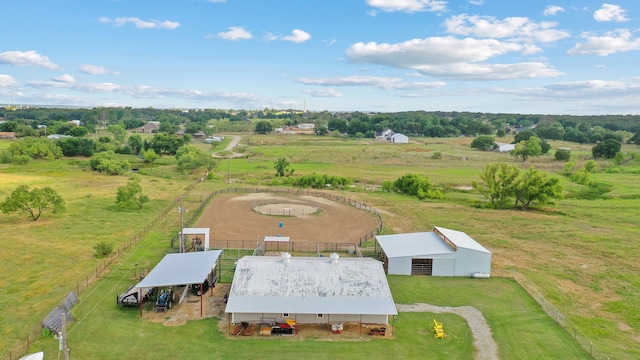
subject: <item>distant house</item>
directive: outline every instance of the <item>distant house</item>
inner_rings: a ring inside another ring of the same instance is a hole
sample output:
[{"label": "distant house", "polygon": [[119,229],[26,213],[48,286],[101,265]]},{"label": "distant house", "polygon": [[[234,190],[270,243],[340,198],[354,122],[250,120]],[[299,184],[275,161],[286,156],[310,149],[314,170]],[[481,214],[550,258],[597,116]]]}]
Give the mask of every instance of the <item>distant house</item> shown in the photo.
[{"label": "distant house", "polygon": [[392,136],[396,134],[392,131],[393,130],[387,129],[381,132],[377,132],[375,136],[377,140],[384,141],[391,141]]},{"label": "distant house", "polygon": [[496,145],[494,148],[496,151],[501,152],[509,152],[515,149],[515,144],[503,143],[496,143]]},{"label": "distant house", "polygon": [[238,260],[225,311],[230,314],[232,323],[248,322],[253,323],[284,322],[289,319],[301,324],[330,324],[338,322],[354,322],[374,324],[387,324],[390,316],[398,315],[381,261],[370,258],[341,258],[336,254],[331,254],[330,258],[322,257],[293,257],[287,252],[279,256],[246,256]]},{"label": "distant house", "polygon": [[158,132],[160,127],[160,123],[158,122],[148,122],[148,123],[136,129],[136,132],[141,133],[149,133]]},{"label": "distant house", "polygon": [[395,133],[391,138],[391,142],[396,143],[401,143],[405,144],[409,142],[409,138],[407,136],[400,133]]},{"label": "distant house", "polygon": [[387,265],[387,274],[406,275],[419,275],[465,277],[474,277],[489,276],[491,269],[491,252],[478,243],[464,232],[434,226],[432,232],[424,232],[386,235],[377,235],[376,239],[383,251],[383,257]]},{"label": "distant house", "polygon": [[68,122],[75,124],[77,126],[81,126],[82,124],[83,123],[79,120],[72,120]]},{"label": "distant house", "polygon": [[194,139],[195,138],[205,138],[207,136],[206,133],[202,132],[197,132],[192,135]]}]

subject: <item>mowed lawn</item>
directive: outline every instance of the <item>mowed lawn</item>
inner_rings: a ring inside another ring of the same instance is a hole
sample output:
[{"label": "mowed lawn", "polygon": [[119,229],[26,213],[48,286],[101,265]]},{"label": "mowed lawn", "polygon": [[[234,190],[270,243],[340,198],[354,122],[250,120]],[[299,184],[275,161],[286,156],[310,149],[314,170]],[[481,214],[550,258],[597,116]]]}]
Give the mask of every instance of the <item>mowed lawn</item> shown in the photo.
[{"label": "mowed lawn", "polygon": [[[593,175],[594,180],[612,186],[609,200],[564,199],[542,211],[491,210],[481,207],[486,201],[476,191],[462,190],[478,179],[485,163],[504,161],[524,169],[532,165],[560,178],[567,189],[582,188],[560,174],[565,166],[549,155],[520,162],[506,154],[477,151],[469,148],[470,138],[440,139],[418,139],[407,145],[378,143],[369,139],[349,140],[310,136],[270,136],[248,135],[241,141],[248,158],[220,161],[214,177],[218,179],[200,184],[199,190],[223,187],[229,175],[231,187],[264,187],[274,176],[274,162],[284,156],[299,175],[316,173],[351,177],[363,186],[340,192],[344,196],[365,201],[383,211],[384,233],[427,231],[434,225],[465,231],[493,252],[493,269],[514,269],[523,274],[601,350],[612,358],[634,359],[639,357],[640,321],[638,313],[640,293],[640,266],[636,259],[640,249],[640,184],[637,180],[639,163],[632,160],[613,170],[611,162],[598,161],[603,171]],[[532,299],[525,296],[513,304],[508,303],[522,290],[497,289],[490,286],[517,286],[510,280],[492,279],[486,282],[459,278],[461,286],[455,286],[457,279],[444,280],[419,278],[391,277],[390,281],[397,303],[423,302],[446,306],[472,305],[484,312],[504,358],[556,358],[587,358],[568,334],[542,313]],[[115,307],[113,299],[124,283],[119,282],[108,287],[104,301],[88,298],[73,314],[83,319],[73,326],[70,340],[84,345],[83,335],[106,338],[93,349],[107,354],[110,347],[128,344],[136,358],[146,358],[146,351],[156,355],[165,342],[176,346],[167,346],[168,355],[202,355],[198,347],[223,357],[235,357],[237,349],[250,353],[256,345],[266,357],[292,353],[312,358],[326,358],[327,341],[305,341],[302,347],[299,341],[261,339],[225,340],[224,334],[218,334],[213,320],[194,321],[180,327],[167,327],[142,321],[132,312],[123,312]],[[431,345],[430,328],[419,314],[401,314],[397,322],[396,340],[332,344],[331,356],[344,354],[348,357],[393,355],[395,350],[399,357],[430,357],[421,350]],[[146,224],[156,213],[119,210],[114,203],[116,185],[94,206],[96,218],[69,223],[70,214],[47,216],[51,228],[68,227],[51,235],[58,239],[101,225],[104,218],[119,226],[113,233],[105,230],[99,238],[116,242],[122,232],[135,233],[135,226]],[[374,191],[385,180],[393,180],[409,172],[424,174],[448,196],[445,201],[419,201],[405,196]],[[93,242],[76,236],[74,242],[57,241],[67,252],[64,256],[74,256],[82,261],[76,279],[90,274],[97,261],[91,258]],[[166,178],[170,171],[159,167],[157,177],[143,178],[143,189],[156,182],[165,187],[161,194],[146,193],[154,200],[164,197],[164,202],[180,194],[186,183]],[[468,359],[472,349],[468,335],[451,337],[438,344],[447,350],[432,357],[442,358],[451,351],[452,358]],[[44,314],[63,297],[73,284],[60,286],[61,290],[24,301]],[[563,142],[552,142],[553,147],[571,147],[578,168],[590,158],[590,146]],[[161,246],[144,258],[148,264],[159,260],[172,234],[159,232],[152,235]],[[452,315],[442,318],[454,326],[452,334],[469,333],[463,320]],[[543,349],[548,345],[555,353],[517,352],[526,337],[531,339],[527,346]],[[22,268],[34,279],[42,269],[23,259]],[[55,267],[61,264],[60,255],[43,254],[39,256]],[[507,301],[486,299],[496,307],[480,301],[491,290]],[[48,339],[37,343],[35,347],[55,349],[54,340]],[[35,231],[27,219],[21,219],[24,233]],[[639,153],[639,147],[624,145],[623,151]],[[7,222],[3,216],[1,226],[15,225],[17,215]],[[108,178],[120,184],[127,182],[125,177]],[[416,288],[415,299],[403,292]],[[22,252],[22,245],[11,248],[14,253]],[[24,289],[15,289],[24,300]],[[20,171],[20,175],[29,178],[30,172]],[[98,195],[83,193],[88,200]],[[85,176],[71,171],[67,176]],[[75,193],[66,183],[67,194]],[[411,342],[402,343],[401,334]],[[454,343],[454,350],[444,347]],[[39,314],[30,317],[40,321]],[[130,336],[138,343],[128,342]]]}]

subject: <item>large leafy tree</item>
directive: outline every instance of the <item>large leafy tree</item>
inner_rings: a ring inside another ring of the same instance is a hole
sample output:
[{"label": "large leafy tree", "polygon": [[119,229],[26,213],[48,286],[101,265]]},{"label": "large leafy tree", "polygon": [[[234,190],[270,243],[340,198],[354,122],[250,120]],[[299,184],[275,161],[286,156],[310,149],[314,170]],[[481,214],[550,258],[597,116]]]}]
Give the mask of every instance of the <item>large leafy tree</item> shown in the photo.
[{"label": "large leafy tree", "polygon": [[421,174],[416,174],[408,173],[397,179],[392,183],[388,181],[383,182],[382,186],[385,191],[394,191],[417,197],[421,200],[428,198],[431,199],[443,199],[444,197],[441,191],[434,188],[427,177]]},{"label": "large leafy tree", "polygon": [[544,205],[550,202],[551,199],[556,199],[560,197],[562,192],[562,187],[558,178],[553,178],[531,166],[527,171],[523,173],[516,183],[514,187],[515,202],[514,206],[517,208],[526,209],[533,204]]},{"label": "large leafy tree", "polygon": [[505,163],[494,163],[485,165],[480,176],[482,182],[472,182],[473,188],[479,191],[484,196],[490,200],[492,207],[500,209],[509,207],[514,195],[515,187],[515,183],[520,171],[517,167],[509,165]]},{"label": "large leafy tree", "polygon": [[50,160],[62,157],[62,151],[60,147],[55,144],[55,142],[45,138],[26,138],[20,141],[12,142],[9,146],[8,151],[12,157],[27,156],[33,159],[43,159]]},{"label": "large leafy tree", "polygon": [[175,155],[178,149],[185,144],[185,139],[177,135],[173,134],[160,133],[151,138],[145,146],[145,149],[153,149],[158,155],[164,154]]},{"label": "large leafy tree", "polygon": [[143,147],[143,141],[140,135],[136,134],[132,134],[127,140],[127,142],[133,154],[140,154],[141,151]]},{"label": "large leafy tree", "polygon": [[482,183],[472,182],[473,187],[491,201],[491,206],[498,209],[513,208],[519,208],[525,210],[535,204],[542,205],[549,203],[552,199],[556,199],[560,197],[562,192],[562,188],[558,179],[549,177],[548,175],[532,167],[522,174],[517,167],[503,163],[486,164],[481,175]]},{"label": "large leafy tree", "polygon": [[592,148],[592,154],[594,158],[600,158],[611,159],[615,157],[617,153],[621,150],[621,143],[613,139],[608,139],[598,144]]},{"label": "large leafy tree", "polygon": [[185,173],[188,173],[199,168],[205,168],[210,171],[215,166],[215,162],[211,156],[196,147],[192,145],[186,145],[179,148],[175,155],[177,162],[177,168]]},{"label": "large leafy tree", "polygon": [[478,150],[487,151],[492,150],[495,145],[495,139],[493,136],[489,135],[478,135],[471,143],[471,148],[478,149]]},{"label": "large leafy tree", "polygon": [[142,187],[137,179],[132,179],[124,186],[118,187],[116,199],[116,204],[121,207],[133,207],[141,209],[145,203],[149,202],[148,196],[142,194]]},{"label": "large leafy tree", "polygon": [[516,144],[514,149],[509,153],[513,156],[522,158],[523,162],[529,157],[534,156],[539,156],[542,154],[542,150],[541,139],[535,136],[531,136],[528,140],[523,140]]},{"label": "large leafy tree", "polygon": [[10,196],[6,198],[4,202],[0,203],[0,209],[3,213],[10,214],[16,212],[23,212],[28,213],[32,217],[33,221],[37,221],[44,211],[50,211],[54,214],[65,210],[65,203],[62,197],[53,189],[49,187],[29,189],[28,185],[21,185],[13,191]]},{"label": "large leafy tree", "polygon": [[273,126],[271,122],[263,120],[256,122],[255,127],[255,132],[261,134],[267,134],[273,131]]}]

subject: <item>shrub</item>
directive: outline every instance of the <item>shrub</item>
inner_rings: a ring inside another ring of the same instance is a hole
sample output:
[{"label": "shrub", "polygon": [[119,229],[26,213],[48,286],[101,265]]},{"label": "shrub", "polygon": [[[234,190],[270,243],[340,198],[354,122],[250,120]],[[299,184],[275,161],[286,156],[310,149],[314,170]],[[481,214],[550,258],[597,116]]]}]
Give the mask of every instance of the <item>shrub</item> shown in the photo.
[{"label": "shrub", "polygon": [[110,255],[113,251],[113,247],[112,243],[100,242],[93,247],[95,251],[94,256],[96,258],[104,258]]},{"label": "shrub", "polygon": [[559,161],[566,161],[570,160],[571,152],[569,149],[557,149],[555,153],[555,159]]}]

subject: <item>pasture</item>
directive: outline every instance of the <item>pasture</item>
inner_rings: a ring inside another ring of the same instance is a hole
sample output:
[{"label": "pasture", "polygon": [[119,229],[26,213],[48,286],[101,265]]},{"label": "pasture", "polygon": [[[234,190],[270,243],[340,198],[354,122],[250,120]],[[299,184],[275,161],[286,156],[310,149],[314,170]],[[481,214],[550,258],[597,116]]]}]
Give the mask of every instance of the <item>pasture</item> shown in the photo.
[{"label": "pasture", "polygon": [[[610,200],[561,199],[556,206],[537,211],[493,210],[478,206],[486,201],[474,191],[462,190],[478,179],[484,163],[503,161],[525,168],[532,165],[560,178],[566,190],[581,188],[560,174],[565,166],[548,155],[531,159],[524,163],[504,154],[469,149],[470,138],[438,139],[417,139],[406,145],[378,143],[369,139],[351,140],[310,136],[265,136],[244,134],[241,144],[247,158],[220,160],[213,180],[199,184],[190,192],[200,196],[220,187],[264,186],[274,178],[274,162],[281,157],[288,159],[297,174],[323,173],[353,178],[359,186],[339,192],[344,196],[363,201],[383,211],[384,233],[425,231],[436,225],[466,232],[493,252],[493,269],[515,269],[538,286],[542,293],[606,354],[616,359],[637,359],[640,337],[639,299],[640,293],[640,266],[637,262],[640,214],[639,162],[632,160],[613,170],[612,163],[600,162],[601,171],[592,177],[611,186]],[[46,214],[36,223],[21,215],[1,216],[0,225],[5,230],[2,259],[5,265],[0,277],[0,288],[10,290],[0,301],[0,307],[15,311],[2,313],[0,348],[6,349],[23,339],[23,334],[46,315],[77,282],[92,274],[101,261],[92,257],[92,245],[101,240],[121,246],[186,191],[193,179],[170,175],[172,163],[159,161],[142,179],[143,190],[152,199],[142,211],[118,209],[115,205],[115,189],[127,182],[127,177],[109,177],[83,170],[83,159],[68,159],[50,163],[34,161],[25,166],[0,165],[0,199],[4,199],[17,184],[54,187],[67,201],[67,212],[59,215]],[[197,320],[178,327],[165,327],[140,320],[135,312],[123,312],[115,307],[113,296],[129,284],[115,270],[84,295],[73,314],[80,320],[70,326],[70,347],[84,347],[105,359],[134,347],[140,359],[160,348],[169,348],[175,356],[213,354],[227,357],[252,352],[282,356],[283,351],[312,358],[326,358],[326,341],[304,340],[303,346],[297,341],[264,339],[230,340],[216,330],[215,319]],[[423,302],[446,306],[469,305],[478,307],[489,321],[502,358],[530,358],[532,348],[540,349],[537,358],[585,358],[586,354],[511,280],[495,279],[486,282],[463,279],[449,279],[389,277],[395,300],[399,303]],[[461,338],[446,339],[439,351],[429,334],[420,333],[423,320],[431,321],[432,314],[400,314],[396,337],[393,341],[332,342],[331,353],[353,358],[386,354],[407,357],[424,357],[424,348],[454,358],[467,359],[472,351],[466,325],[454,316],[443,318]],[[169,239],[179,227],[177,212],[170,216],[112,266],[154,265],[168,249]],[[375,191],[384,180],[393,180],[409,172],[424,174],[448,196],[444,201],[420,201],[405,196]],[[590,146],[552,141],[552,147],[570,147],[578,167],[590,158]],[[35,343],[31,349],[55,351],[57,343],[49,336]],[[623,145],[623,151],[639,153],[639,147]]]}]

